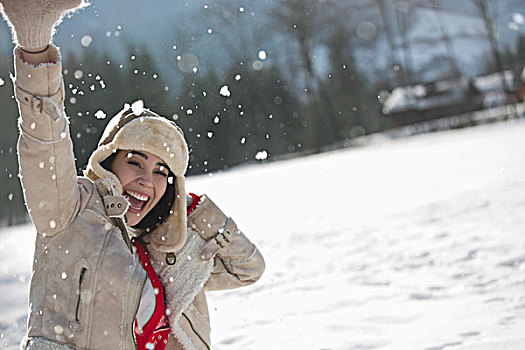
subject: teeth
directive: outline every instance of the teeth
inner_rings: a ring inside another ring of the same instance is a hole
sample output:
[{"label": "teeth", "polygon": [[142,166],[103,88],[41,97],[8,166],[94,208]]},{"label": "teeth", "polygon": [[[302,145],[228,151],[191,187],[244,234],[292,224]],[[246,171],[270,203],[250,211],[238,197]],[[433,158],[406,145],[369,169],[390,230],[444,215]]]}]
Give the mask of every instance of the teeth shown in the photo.
[{"label": "teeth", "polygon": [[130,204],[130,208],[132,208],[138,211],[142,209],[142,205],[141,207],[134,207],[134,206]]},{"label": "teeth", "polygon": [[150,198],[148,196],[144,195],[141,194],[133,191],[126,191],[128,195],[129,195],[141,201],[146,201]]}]

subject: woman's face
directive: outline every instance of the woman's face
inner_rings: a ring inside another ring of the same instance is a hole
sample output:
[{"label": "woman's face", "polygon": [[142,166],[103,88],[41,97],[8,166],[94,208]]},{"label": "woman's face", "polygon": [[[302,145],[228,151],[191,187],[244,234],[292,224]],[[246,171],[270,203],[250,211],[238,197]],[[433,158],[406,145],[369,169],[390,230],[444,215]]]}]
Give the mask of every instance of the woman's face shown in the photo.
[{"label": "woman's face", "polygon": [[122,150],[117,152],[116,156],[111,167],[111,171],[117,176],[121,183],[123,188],[123,195],[127,198],[130,203],[126,216],[127,224],[133,226],[139,223],[146,215],[157,204],[164,194],[167,188],[168,168],[160,158],[148,152],[142,151],[128,151]]}]

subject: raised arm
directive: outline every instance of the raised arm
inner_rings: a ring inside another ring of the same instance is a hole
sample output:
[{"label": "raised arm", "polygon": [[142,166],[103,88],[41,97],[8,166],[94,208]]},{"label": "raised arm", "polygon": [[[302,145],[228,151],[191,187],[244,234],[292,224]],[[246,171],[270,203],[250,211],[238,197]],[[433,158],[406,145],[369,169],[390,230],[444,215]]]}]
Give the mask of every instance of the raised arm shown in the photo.
[{"label": "raised arm", "polygon": [[67,118],[64,112],[64,89],[61,71],[61,57],[59,51],[51,42],[55,26],[66,12],[81,5],[82,0],[0,0],[2,13],[12,29],[14,41],[17,45],[14,52],[15,68],[15,93],[20,114],[19,125],[20,135],[18,143],[18,151],[21,181],[28,210],[39,233],[51,235],[61,231],[71,223],[79,206],[79,196],[74,159]]}]

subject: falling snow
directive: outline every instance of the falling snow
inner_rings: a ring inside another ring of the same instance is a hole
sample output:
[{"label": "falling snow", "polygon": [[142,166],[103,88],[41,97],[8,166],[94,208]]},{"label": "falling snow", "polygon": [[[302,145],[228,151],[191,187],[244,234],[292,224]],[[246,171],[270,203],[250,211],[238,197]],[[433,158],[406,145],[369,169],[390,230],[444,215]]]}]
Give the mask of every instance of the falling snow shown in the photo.
[{"label": "falling snow", "polygon": [[62,326],[58,325],[57,324],[54,328],[54,332],[59,335],[60,335],[64,332],[64,328]]},{"label": "falling snow", "polygon": [[198,58],[195,54],[187,52],[181,54],[176,57],[178,69],[179,68],[182,72],[187,73],[195,73],[199,65],[199,60]]},{"label": "falling snow", "polygon": [[142,114],[144,111],[144,102],[141,100],[136,100],[131,106],[132,111],[134,115],[138,116]]},{"label": "falling snow", "polygon": [[83,47],[87,47],[91,44],[93,40],[91,36],[87,35],[84,35],[81,40],[81,44]]},{"label": "falling snow", "polygon": [[[280,348],[353,349],[459,349],[524,348],[525,302],[523,295],[523,240],[525,200],[523,191],[515,190],[525,187],[523,162],[516,149],[523,149],[524,123],[513,125],[487,127],[386,142],[347,151],[327,153],[306,159],[220,174],[211,179],[202,176],[188,180],[192,187],[211,194],[217,203],[224,203],[230,214],[243,220],[243,229],[260,248],[267,261],[267,272],[257,284],[239,291],[210,293],[212,324],[217,349],[251,348],[256,349]],[[0,248],[1,346],[14,350],[22,336],[32,259],[27,248],[32,246],[35,232],[29,225],[3,230]],[[182,73],[198,73],[199,60],[195,54],[172,51],[169,59]],[[269,65],[267,52],[256,47],[246,65],[257,72]],[[373,22],[363,21],[354,32],[363,41],[382,36]],[[523,30],[525,19],[521,13],[513,13],[508,28],[518,32]],[[268,149],[246,154],[261,162],[269,157]],[[131,105],[134,115],[143,114],[144,102],[139,100]],[[91,35],[83,35],[79,43],[86,49],[94,42]],[[219,38],[219,31],[206,26],[199,30]],[[105,33],[107,37],[120,36],[121,25]],[[229,86],[223,85],[218,95],[231,97]],[[83,80],[84,72],[80,69],[73,72],[74,79]],[[99,110],[92,114],[98,119],[106,119],[106,112]],[[37,166],[49,177],[48,168],[42,160]],[[60,336],[65,331],[61,325],[54,325],[54,332]],[[282,97],[271,97],[269,103],[282,104]],[[284,195],[293,200],[285,203],[274,200]],[[315,192],[311,184],[320,182],[323,190]],[[203,136],[214,137],[213,131],[204,131]],[[69,104],[77,104],[77,98],[70,96]],[[48,226],[53,230],[57,223],[51,219]],[[401,71],[400,65],[391,65],[395,72]],[[220,124],[220,116],[214,116],[213,123]],[[101,89],[106,83],[97,75]],[[84,94],[75,87],[71,94]],[[188,108],[185,115],[193,115],[193,110]],[[269,220],[260,220],[262,212]],[[0,88],[6,82],[0,77]],[[64,271],[60,278],[68,279]],[[6,197],[12,202],[13,193]],[[241,81],[238,73],[233,79]],[[240,144],[248,141],[242,136]]]},{"label": "falling snow", "polygon": [[107,116],[105,112],[101,110],[99,110],[95,112],[94,116],[98,119],[105,119],[106,117]]},{"label": "falling snow", "polygon": [[375,24],[369,21],[362,21],[358,26],[356,30],[357,36],[363,39],[370,40],[374,39],[376,35],[377,31]]},{"label": "falling snow", "polygon": [[75,79],[79,80],[82,79],[82,78],[84,74],[82,70],[76,70],[73,75],[74,75]]},{"label": "falling snow", "polygon": [[256,153],[258,154],[255,155],[255,159],[259,160],[263,160],[267,159],[268,155],[268,152],[266,150],[262,150]]},{"label": "falling snow", "polygon": [[257,71],[262,70],[264,65],[263,64],[261,61],[257,60],[258,61],[254,61],[252,65],[253,69]]},{"label": "falling snow", "polygon": [[524,25],[525,23],[525,16],[523,14],[519,13],[514,13],[512,17],[514,22],[519,25]]},{"label": "falling snow", "polygon": [[229,89],[228,85],[225,85],[221,87],[219,93],[222,96],[226,97],[230,97],[231,94]]}]

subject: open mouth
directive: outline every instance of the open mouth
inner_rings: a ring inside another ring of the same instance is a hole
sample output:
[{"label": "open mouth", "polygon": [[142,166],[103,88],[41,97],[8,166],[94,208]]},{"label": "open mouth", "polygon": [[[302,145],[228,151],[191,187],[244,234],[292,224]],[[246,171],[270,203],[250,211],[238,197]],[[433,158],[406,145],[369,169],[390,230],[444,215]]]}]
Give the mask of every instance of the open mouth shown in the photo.
[{"label": "open mouth", "polygon": [[130,204],[129,211],[135,212],[136,213],[140,213],[144,209],[146,205],[149,200],[149,196],[133,191],[124,191],[124,195],[128,200]]}]

